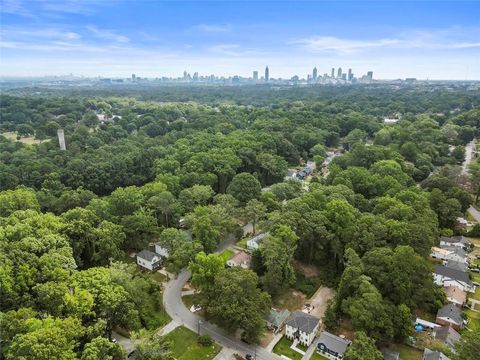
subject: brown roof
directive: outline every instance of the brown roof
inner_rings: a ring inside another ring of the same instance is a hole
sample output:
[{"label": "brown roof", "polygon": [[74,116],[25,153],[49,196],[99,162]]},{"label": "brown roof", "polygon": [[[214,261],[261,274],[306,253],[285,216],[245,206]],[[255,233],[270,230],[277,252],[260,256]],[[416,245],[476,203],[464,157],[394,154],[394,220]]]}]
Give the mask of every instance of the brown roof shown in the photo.
[{"label": "brown roof", "polygon": [[445,291],[447,298],[452,298],[456,300],[458,302],[462,304],[466,302],[466,300],[467,296],[465,292],[458,288],[453,286],[448,286],[450,287],[445,287]]},{"label": "brown roof", "polygon": [[240,265],[244,264],[248,266],[250,265],[251,260],[251,256],[245,252],[241,251],[236,254],[230,259],[228,260],[239,266]]}]

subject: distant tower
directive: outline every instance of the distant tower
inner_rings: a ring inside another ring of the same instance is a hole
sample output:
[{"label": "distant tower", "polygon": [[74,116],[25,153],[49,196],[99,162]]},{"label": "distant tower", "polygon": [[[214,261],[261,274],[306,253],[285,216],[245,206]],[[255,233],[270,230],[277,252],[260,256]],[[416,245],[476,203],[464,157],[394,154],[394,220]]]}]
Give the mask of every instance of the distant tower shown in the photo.
[{"label": "distant tower", "polygon": [[135,82],[136,80],[136,75],[134,74],[132,74],[131,77],[132,82]]},{"label": "distant tower", "polygon": [[268,66],[266,66],[265,71],[265,75],[264,79],[265,77],[265,82],[268,82],[269,80],[269,70]]},{"label": "distant tower", "polygon": [[254,81],[258,81],[258,71],[253,71],[253,79]]},{"label": "distant tower", "polygon": [[198,72],[195,72],[193,76],[193,81],[198,81],[199,80],[199,76]]},{"label": "distant tower", "polygon": [[313,69],[312,76],[313,80],[316,80],[317,78],[317,74],[318,76],[317,72],[317,68],[315,66]]},{"label": "distant tower", "polygon": [[342,78],[342,69],[343,68],[339,67],[337,73],[337,78]]},{"label": "distant tower", "polygon": [[335,78],[335,70],[333,67],[331,70],[331,78]]},{"label": "distant tower", "polygon": [[66,146],[64,134],[64,130],[62,129],[58,129],[57,131],[57,135],[59,140],[60,151],[61,150],[65,151],[66,150]]},{"label": "distant tower", "polygon": [[347,78],[350,82],[353,78],[353,75],[352,70],[350,67],[348,70],[348,76]]},{"label": "distant tower", "polygon": [[367,74],[367,79],[370,81],[374,80],[373,79],[373,73],[372,71],[368,71]]}]

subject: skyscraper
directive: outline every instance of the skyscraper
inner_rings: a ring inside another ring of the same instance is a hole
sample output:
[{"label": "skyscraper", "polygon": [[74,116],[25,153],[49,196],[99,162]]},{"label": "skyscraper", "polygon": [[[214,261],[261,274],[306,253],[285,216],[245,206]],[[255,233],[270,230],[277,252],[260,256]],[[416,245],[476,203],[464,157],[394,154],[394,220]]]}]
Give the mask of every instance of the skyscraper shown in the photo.
[{"label": "skyscraper", "polygon": [[339,67],[337,73],[337,78],[342,78],[342,69],[343,68]]},{"label": "skyscraper", "polygon": [[367,74],[367,79],[370,81],[374,80],[373,79],[373,71],[368,71]]},{"label": "skyscraper", "polygon": [[132,74],[131,77],[132,82],[134,82],[136,79],[136,75],[134,74]]},{"label": "skyscraper", "polygon": [[254,81],[258,81],[258,71],[253,71],[253,79]]},{"label": "skyscraper", "polygon": [[313,69],[312,76],[313,80],[316,80],[317,78],[317,69],[315,66]]},{"label": "skyscraper", "polygon": [[350,82],[353,78],[353,75],[352,70],[350,67],[348,70],[348,76],[347,78]]},{"label": "skyscraper", "polygon": [[335,70],[333,67],[331,70],[331,78],[335,78]]},{"label": "skyscraper", "polygon": [[267,65],[265,69],[265,74],[264,79],[265,77],[265,82],[268,82],[269,80],[269,69]]}]

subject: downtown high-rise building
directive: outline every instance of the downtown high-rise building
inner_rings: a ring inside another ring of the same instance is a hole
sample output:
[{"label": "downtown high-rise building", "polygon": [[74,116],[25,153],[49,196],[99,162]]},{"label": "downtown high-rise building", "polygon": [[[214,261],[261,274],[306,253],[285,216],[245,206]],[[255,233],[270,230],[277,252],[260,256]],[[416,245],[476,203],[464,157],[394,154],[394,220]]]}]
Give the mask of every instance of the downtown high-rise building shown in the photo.
[{"label": "downtown high-rise building", "polygon": [[258,81],[258,71],[253,71],[253,79],[254,81]]},{"label": "downtown high-rise building", "polygon": [[312,73],[312,79],[315,80],[316,80],[318,75],[317,69],[318,68],[314,67]]},{"label": "downtown high-rise building", "polygon": [[339,67],[337,73],[337,78],[341,79],[342,77],[342,69],[343,68]]},{"label": "downtown high-rise building", "polygon": [[349,82],[350,81],[353,79],[353,75],[352,70],[350,67],[348,70],[348,74],[347,78]]},{"label": "downtown high-rise building", "polygon": [[265,77],[264,75],[265,82],[268,82],[269,80],[269,70],[268,66],[266,66],[265,71]]},{"label": "downtown high-rise building", "polygon": [[331,78],[335,78],[335,70],[333,67],[331,70]]},{"label": "downtown high-rise building", "polygon": [[367,74],[367,79],[370,81],[374,80],[373,79],[373,71],[368,71]]}]

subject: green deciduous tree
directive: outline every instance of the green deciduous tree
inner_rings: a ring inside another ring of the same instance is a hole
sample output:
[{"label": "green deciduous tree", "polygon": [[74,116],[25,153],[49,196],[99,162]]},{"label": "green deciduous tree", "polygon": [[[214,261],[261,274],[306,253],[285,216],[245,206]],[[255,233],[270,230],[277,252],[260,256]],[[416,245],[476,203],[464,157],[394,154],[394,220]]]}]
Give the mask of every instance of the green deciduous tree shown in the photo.
[{"label": "green deciduous tree", "polygon": [[383,354],[377,349],[375,345],[375,341],[367,336],[364,331],[359,331],[354,334],[355,338],[351,346],[347,348],[345,355],[345,360],[383,360]]}]

